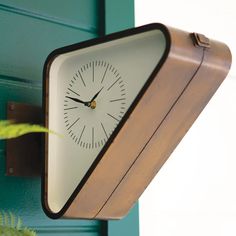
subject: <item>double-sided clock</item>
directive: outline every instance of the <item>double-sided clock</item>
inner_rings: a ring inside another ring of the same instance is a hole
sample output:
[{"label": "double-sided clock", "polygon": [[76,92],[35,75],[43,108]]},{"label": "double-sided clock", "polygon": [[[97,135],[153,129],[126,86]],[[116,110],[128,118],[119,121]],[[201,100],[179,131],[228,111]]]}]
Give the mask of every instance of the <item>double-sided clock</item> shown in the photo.
[{"label": "double-sided clock", "polygon": [[60,135],[46,134],[44,145],[44,168],[42,180],[42,194],[43,206],[46,214],[52,218],[66,217],[73,218],[82,218],[115,219],[123,217],[133,205],[191,125],[225,77],[230,65],[230,54],[228,49],[225,45],[211,41],[199,34],[191,34],[170,28],[160,24],[152,24],[141,27],[127,30],[103,37],[72,45],[55,50],[47,58],[44,69],[44,97],[45,125]]}]

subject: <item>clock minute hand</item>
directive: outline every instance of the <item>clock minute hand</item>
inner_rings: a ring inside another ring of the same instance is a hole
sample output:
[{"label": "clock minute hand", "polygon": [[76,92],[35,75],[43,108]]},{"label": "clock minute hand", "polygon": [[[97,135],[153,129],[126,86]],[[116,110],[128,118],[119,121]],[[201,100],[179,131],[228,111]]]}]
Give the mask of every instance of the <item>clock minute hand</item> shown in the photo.
[{"label": "clock minute hand", "polygon": [[95,100],[104,87],[102,87],[93,97],[90,101],[91,102]]},{"label": "clock minute hand", "polygon": [[85,106],[89,106],[89,102],[87,102],[80,100],[80,99],[67,96],[65,97],[68,98],[76,102],[84,104]]}]

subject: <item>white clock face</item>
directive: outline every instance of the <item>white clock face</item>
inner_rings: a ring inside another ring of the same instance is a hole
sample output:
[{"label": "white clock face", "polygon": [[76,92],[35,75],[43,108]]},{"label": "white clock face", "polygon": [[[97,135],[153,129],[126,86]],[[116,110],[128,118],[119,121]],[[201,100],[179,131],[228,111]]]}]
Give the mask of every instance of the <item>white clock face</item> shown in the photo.
[{"label": "white clock face", "polygon": [[109,62],[101,60],[94,60],[96,61],[91,61],[77,68],[72,78],[68,82],[64,98],[64,117],[65,127],[69,136],[80,148],[89,150],[92,149],[100,149],[105,144],[124,114],[127,108],[126,99],[126,88],[124,80],[118,70]]},{"label": "white clock face", "polygon": [[50,134],[48,138],[47,189],[47,198],[48,206],[52,212],[56,213],[60,211],[83,178],[110,137],[145,84],[158,63],[162,57],[166,47],[165,35],[158,29],[149,31],[99,44],[84,48],[63,53],[54,58],[50,66],[49,74],[48,125],[50,129],[60,134],[59,136]]}]

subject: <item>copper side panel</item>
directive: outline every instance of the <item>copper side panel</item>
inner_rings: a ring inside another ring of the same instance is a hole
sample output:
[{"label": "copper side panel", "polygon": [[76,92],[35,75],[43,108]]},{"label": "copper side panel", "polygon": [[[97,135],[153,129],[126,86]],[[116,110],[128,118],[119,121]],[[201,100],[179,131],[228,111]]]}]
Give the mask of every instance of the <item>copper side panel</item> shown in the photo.
[{"label": "copper side panel", "polygon": [[[150,140],[140,154],[115,190],[111,195],[100,211],[96,218],[101,218],[105,219],[114,218],[121,218],[128,213],[128,212],[168,158],[189,129],[198,116],[207,104],[226,76],[229,70],[231,63],[231,55],[227,46],[221,43],[215,41],[211,41],[211,47],[204,50],[203,61],[199,69],[194,77],[185,89],[165,118],[157,128]],[[171,36],[174,42],[179,36],[175,30],[171,30]],[[179,77],[179,70],[185,70],[185,64],[183,67],[176,71],[172,71],[174,77]],[[160,72],[157,76],[158,81],[162,75]],[[188,33],[183,33],[183,37],[188,37]],[[163,65],[166,69],[167,64]],[[202,47],[197,49],[201,51]]]},{"label": "copper side panel", "polygon": [[207,51],[204,57],[204,62],[202,65],[203,53],[203,48],[194,47],[192,40],[188,33],[178,30],[170,29],[171,41],[171,47],[169,55],[166,61],[152,83],[147,90],[120,131],[87,181],[65,213],[64,217],[92,218],[105,219],[114,219],[123,217],[133,205],[177,145],[216,90],[226,75],[228,71],[230,63],[230,54],[228,49],[223,44],[212,42],[212,48]]}]

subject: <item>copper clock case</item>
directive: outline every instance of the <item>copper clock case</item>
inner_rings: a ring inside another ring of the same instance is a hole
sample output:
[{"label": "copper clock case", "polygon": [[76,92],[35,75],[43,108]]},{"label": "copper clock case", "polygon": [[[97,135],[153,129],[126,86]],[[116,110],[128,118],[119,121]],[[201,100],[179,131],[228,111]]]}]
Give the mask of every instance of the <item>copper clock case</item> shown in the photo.
[{"label": "copper clock case", "polygon": [[43,97],[45,124],[48,128],[49,105],[48,101],[49,93],[49,72],[51,63],[58,55],[96,45],[157,29],[163,33],[166,41],[166,47],[163,55],[143,87],[99,154],[62,209],[56,213],[52,212],[48,206],[47,201],[48,149],[48,134],[45,135],[43,152],[44,158],[42,181],[42,203],[45,213],[50,217],[55,219],[60,217],[90,219],[120,219],[126,215],[165,162],[201,112],[227,75],[231,64],[231,53],[225,44],[209,39],[202,35],[190,33],[155,23],[136,28],[130,29],[99,38],[57,49],[50,54],[45,63],[44,70],[44,92]]}]

